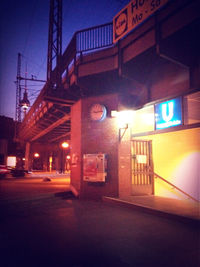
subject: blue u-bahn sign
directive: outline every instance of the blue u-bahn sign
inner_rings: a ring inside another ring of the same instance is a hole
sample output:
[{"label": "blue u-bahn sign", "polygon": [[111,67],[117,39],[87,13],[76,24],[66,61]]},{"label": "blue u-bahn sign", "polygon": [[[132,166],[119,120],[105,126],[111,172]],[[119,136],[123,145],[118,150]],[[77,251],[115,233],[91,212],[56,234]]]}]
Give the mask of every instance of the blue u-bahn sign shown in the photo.
[{"label": "blue u-bahn sign", "polygon": [[177,126],[182,124],[182,117],[181,98],[177,98],[161,103],[155,105],[155,115],[156,129],[162,129],[170,127]]}]

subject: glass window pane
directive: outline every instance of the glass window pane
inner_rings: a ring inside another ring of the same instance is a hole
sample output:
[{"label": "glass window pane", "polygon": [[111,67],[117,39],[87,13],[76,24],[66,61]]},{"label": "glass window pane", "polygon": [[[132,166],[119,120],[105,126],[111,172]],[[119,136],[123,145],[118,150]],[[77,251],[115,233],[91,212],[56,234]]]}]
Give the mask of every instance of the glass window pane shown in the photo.
[{"label": "glass window pane", "polygon": [[186,125],[189,124],[199,123],[200,121],[200,92],[196,92],[196,93],[188,95],[184,97],[184,122]]}]

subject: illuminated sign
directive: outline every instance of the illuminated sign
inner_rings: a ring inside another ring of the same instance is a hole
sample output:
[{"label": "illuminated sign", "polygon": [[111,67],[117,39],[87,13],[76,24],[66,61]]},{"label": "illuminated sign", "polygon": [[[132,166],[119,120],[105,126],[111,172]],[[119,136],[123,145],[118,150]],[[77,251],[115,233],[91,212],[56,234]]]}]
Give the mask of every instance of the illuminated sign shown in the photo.
[{"label": "illuminated sign", "polygon": [[156,125],[156,129],[162,129],[170,127],[177,126],[182,124],[182,115],[181,102],[181,98],[178,98],[168,101],[158,104],[155,105],[155,115]]},{"label": "illuminated sign", "polygon": [[115,43],[125,35],[136,27],[140,24],[159,9],[166,4],[169,0],[133,0],[118,13],[113,19],[113,42]]}]

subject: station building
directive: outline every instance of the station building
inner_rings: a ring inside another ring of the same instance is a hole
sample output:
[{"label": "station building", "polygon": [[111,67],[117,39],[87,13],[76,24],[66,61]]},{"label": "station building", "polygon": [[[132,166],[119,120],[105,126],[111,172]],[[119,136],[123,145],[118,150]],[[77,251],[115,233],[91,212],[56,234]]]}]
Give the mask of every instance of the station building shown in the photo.
[{"label": "station building", "polygon": [[[68,58],[71,43],[63,55],[64,64],[63,69],[63,82],[66,93],[70,96],[76,95],[76,98],[51,99],[45,96],[42,101],[46,111],[40,111],[37,121],[33,118],[37,116],[32,110],[22,126],[21,135],[28,144],[26,156],[27,162],[37,142],[42,150],[45,143],[51,143],[51,147],[56,146],[55,140],[60,137],[52,137],[52,133],[61,124],[67,122],[70,126],[65,134],[69,137],[71,162],[71,188],[82,198],[100,199],[104,196],[125,198],[140,195],[153,195],[181,199],[191,198],[196,201],[200,200],[199,188],[200,178],[200,90],[200,42],[198,35],[200,28],[199,1],[192,0],[188,1],[139,1],[133,0],[113,18],[113,41],[107,46],[93,50],[78,51],[72,65]],[[62,115],[43,128],[35,126],[51,114],[57,104],[57,110],[62,109]],[[31,120],[35,120],[31,127],[27,130]],[[50,153],[46,148],[47,159]],[[33,133],[33,127],[39,129]]]}]

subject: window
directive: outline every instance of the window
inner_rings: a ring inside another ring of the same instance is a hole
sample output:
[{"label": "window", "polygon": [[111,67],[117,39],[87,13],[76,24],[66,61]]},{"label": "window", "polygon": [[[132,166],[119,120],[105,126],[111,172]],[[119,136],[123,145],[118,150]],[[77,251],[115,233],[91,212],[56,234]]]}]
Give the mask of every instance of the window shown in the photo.
[{"label": "window", "polygon": [[200,123],[200,92],[196,92],[196,93],[191,94],[184,97],[184,123],[185,125],[197,123]]}]

